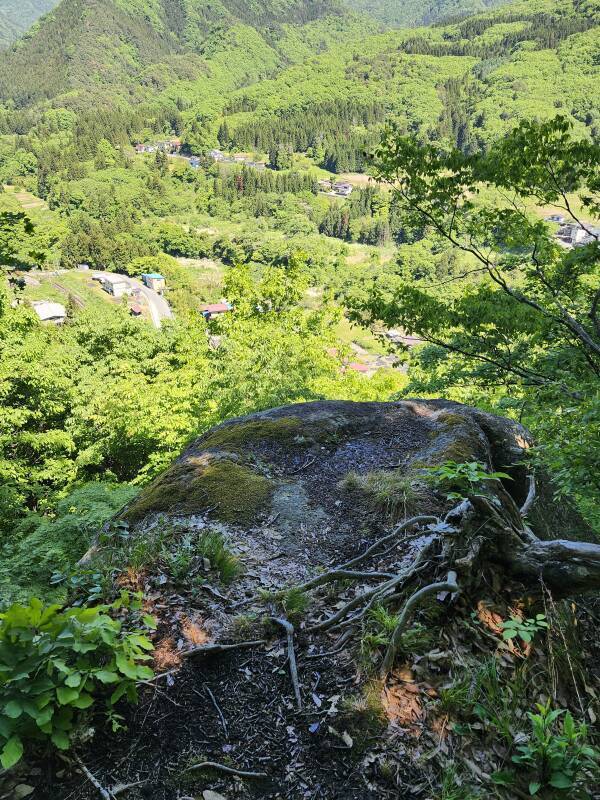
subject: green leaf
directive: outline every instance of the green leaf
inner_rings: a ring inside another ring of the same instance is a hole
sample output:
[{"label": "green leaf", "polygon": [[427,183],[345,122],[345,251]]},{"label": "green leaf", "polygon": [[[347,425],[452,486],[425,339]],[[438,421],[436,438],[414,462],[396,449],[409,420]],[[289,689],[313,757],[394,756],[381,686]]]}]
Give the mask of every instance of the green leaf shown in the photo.
[{"label": "green leaf", "polygon": [[154,673],[152,669],[146,666],[137,666],[137,676],[138,680],[150,680],[154,677]]},{"label": "green leaf", "polygon": [[9,769],[20,761],[23,754],[23,745],[21,739],[16,735],[11,737],[5,745],[0,756],[0,763],[4,769]]},{"label": "green leaf", "polygon": [[79,709],[87,709],[93,704],[94,700],[92,696],[86,693],[82,693],[79,697],[70,704],[73,707]]},{"label": "green leaf", "polygon": [[62,687],[58,687],[56,692],[58,701],[60,705],[68,705],[72,704],[75,699],[79,696],[79,691],[80,690],[63,686]]},{"label": "green leaf", "polygon": [[135,663],[131,660],[127,659],[124,654],[118,653],[116,657],[116,663],[119,670],[122,674],[129,678],[134,680],[137,679],[137,669]]},{"label": "green leaf", "polygon": [[126,682],[122,682],[115,690],[111,696],[109,701],[111,705],[113,705],[120,700],[122,696],[127,692],[127,686]]},{"label": "green leaf", "polygon": [[549,783],[553,788],[562,789],[567,789],[572,787],[574,782],[570,777],[563,772],[556,772],[551,775]]},{"label": "green leaf", "polygon": [[51,737],[52,743],[59,749],[64,750],[68,750],[70,747],[70,740],[67,734],[63,731],[58,730],[54,732]]},{"label": "green leaf", "polygon": [[66,686],[74,688],[78,688],[81,684],[82,680],[82,676],[80,672],[75,672],[67,677],[65,681]]},{"label": "green leaf", "polygon": [[23,707],[21,703],[16,700],[12,700],[5,705],[4,710],[6,716],[12,719],[16,719],[22,715],[23,711]]},{"label": "green leaf", "polygon": [[540,789],[542,784],[538,782],[530,782],[529,787],[529,792],[532,796],[536,794],[539,790]]},{"label": "green leaf", "polygon": [[93,677],[100,681],[101,683],[106,684],[114,683],[118,681],[119,677],[117,673],[112,671],[104,670],[98,670],[97,672],[93,673]]},{"label": "green leaf", "polygon": [[44,710],[39,712],[36,718],[37,725],[41,728],[48,725],[54,714],[54,706],[47,706]]}]

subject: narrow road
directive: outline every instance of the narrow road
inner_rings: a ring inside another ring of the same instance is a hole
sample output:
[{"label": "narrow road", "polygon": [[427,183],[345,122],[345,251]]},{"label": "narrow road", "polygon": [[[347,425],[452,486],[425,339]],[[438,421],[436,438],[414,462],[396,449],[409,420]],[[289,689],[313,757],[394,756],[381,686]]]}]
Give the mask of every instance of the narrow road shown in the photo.
[{"label": "narrow road", "polygon": [[110,273],[93,271],[93,275],[110,276],[117,274],[126,280],[132,288],[140,291],[147,301],[153,323],[156,328],[160,328],[164,319],[172,319],[174,315],[168,303],[165,298],[153,290],[145,286],[142,281],[119,273]]},{"label": "narrow road", "polygon": [[147,287],[140,281],[136,279],[130,278],[129,281],[134,288],[139,288],[146,299],[149,307],[153,323],[156,328],[160,328],[163,319],[172,319],[174,315],[168,303],[162,295]]}]

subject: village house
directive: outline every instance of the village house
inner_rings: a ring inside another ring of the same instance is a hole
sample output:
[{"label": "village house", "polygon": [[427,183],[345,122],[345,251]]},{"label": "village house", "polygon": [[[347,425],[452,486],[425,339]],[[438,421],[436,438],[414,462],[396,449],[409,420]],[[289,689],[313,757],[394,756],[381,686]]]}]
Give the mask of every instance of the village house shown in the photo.
[{"label": "village house", "polygon": [[333,191],[338,195],[347,197],[351,195],[353,191],[353,185],[347,182],[335,182],[332,187]]},{"label": "village house", "polygon": [[130,309],[130,312],[131,316],[135,317],[139,317],[143,314],[143,310],[141,306],[137,304],[133,304]]},{"label": "village house", "polygon": [[566,223],[561,225],[556,235],[560,243],[567,247],[573,247],[584,246],[600,239],[600,228],[596,228],[591,226],[584,226],[579,223]]},{"label": "village house", "polygon": [[365,364],[357,362],[352,362],[347,365],[347,369],[360,373],[364,374],[368,374],[371,370],[369,366]]},{"label": "village house", "polygon": [[155,291],[160,294],[163,294],[166,287],[166,283],[165,279],[161,274],[155,273],[146,273],[142,275],[142,280],[145,286]]},{"label": "village house", "polygon": [[41,322],[51,324],[59,325],[64,323],[66,319],[66,308],[59,303],[51,301],[36,301],[31,304],[34,310]]},{"label": "village house", "polygon": [[201,162],[199,157],[195,156],[189,158],[189,166],[193,169],[199,169],[200,167]]},{"label": "village house", "polygon": [[117,298],[119,298],[125,295],[130,295],[132,292],[132,287],[124,276],[116,274],[109,275],[104,275],[100,276],[103,290]]},{"label": "village house", "polygon": [[414,347],[425,343],[417,337],[405,334],[402,330],[395,329],[391,329],[385,332],[386,338],[393,343],[399,345],[403,345],[407,347]]},{"label": "village house", "polygon": [[225,160],[225,156],[222,151],[217,149],[213,149],[209,151],[208,155],[210,159],[216,162],[220,162]]},{"label": "village house", "polygon": [[226,302],[217,303],[201,306],[200,311],[206,320],[209,320],[214,317],[232,311],[232,305]]}]

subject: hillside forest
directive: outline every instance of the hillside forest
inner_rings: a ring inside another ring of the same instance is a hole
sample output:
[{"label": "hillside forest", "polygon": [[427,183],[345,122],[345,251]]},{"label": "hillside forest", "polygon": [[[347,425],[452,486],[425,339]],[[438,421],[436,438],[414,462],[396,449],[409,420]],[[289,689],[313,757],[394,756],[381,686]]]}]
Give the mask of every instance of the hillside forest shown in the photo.
[{"label": "hillside forest", "polygon": [[[171,465],[186,446],[218,424],[253,412],[313,400],[390,401],[442,397],[514,420],[532,432],[525,467],[552,480],[548,501],[574,514],[591,544],[600,533],[600,6],[597,0],[429,1],[326,0],[242,3],[235,0],[65,0],[0,5],[0,613],[0,737],[1,764],[8,771],[41,746],[65,754],[77,739],[77,725],[107,685],[114,692],[105,712],[116,732],[122,720],[114,709],[154,675],[146,664],[153,634],[143,597],[128,589],[125,566],[89,569],[81,560],[103,530],[115,539],[128,535],[110,521]],[[495,683],[495,701],[520,708],[507,738],[522,737],[528,712],[546,749],[541,757],[523,737],[487,779],[458,760],[431,768],[431,786],[416,797],[456,800],[484,797],[597,797],[598,735],[594,728],[597,685],[582,666],[598,642],[570,650],[571,695],[530,697],[514,677],[472,678]],[[7,650],[26,627],[38,629],[46,613],[98,627],[111,654],[78,670],[98,674],[96,691],[60,695],[56,727],[42,707],[18,707]],[[467,721],[454,716],[455,707],[472,702],[467,680],[439,695],[457,731],[491,752],[502,737],[502,716],[478,699]],[[374,650],[388,644],[395,619],[378,607],[366,623]],[[472,489],[486,477],[457,457],[446,468]],[[112,295],[105,276],[133,281],[134,294]],[[39,308],[52,303],[65,311],[58,325],[43,321]],[[146,293],[141,277],[162,275],[165,295]],[[523,635],[523,646],[549,625],[545,610]],[[569,755],[554,769],[551,746]],[[591,600],[586,637],[598,609]],[[569,660],[565,637],[556,645]],[[525,784],[514,769],[532,772]]]}]

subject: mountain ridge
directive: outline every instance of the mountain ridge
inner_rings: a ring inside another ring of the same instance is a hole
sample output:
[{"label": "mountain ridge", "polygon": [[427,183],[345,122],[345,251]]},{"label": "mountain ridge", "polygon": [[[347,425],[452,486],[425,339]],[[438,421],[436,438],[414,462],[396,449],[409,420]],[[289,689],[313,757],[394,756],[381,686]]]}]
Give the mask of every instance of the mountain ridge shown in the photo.
[{"label": "mountain ridge", "polygon": [[406,0],[400,4],[395,0],[345,0],[346,5],[354,11],[366,14],[390,27],[398,27],[428,25],[453,16],[466,16],[488,10],[503,4],[512,2],[512,0]]},{"label": "mountain ridge", "polygon": [[2,0],[0,7],[0,50],[8,46],[21,35],[27,31],[41,16],[50,12],[61,0]]},{"label": "mountain ridge", "polygon": [[136,76],[146,67],[182,53],[202,56],[211,46],[211,39],[222,39],[225,32],[240,26],[256,30],[268,46],[277,40],[279,30],[286,26],[303,26],[328,17],[342,18],[349,13],[335,0],[284,0],[278,3],[271,0],[248,6],[239,0],[137,0],[127,3],[122,0],[63,0],[33,32],[20,40],[3,56],[4,66],[0,80],[0,98],[22,107],[75,90],[87,90],[93,93],[99,84],[117,86]]}]

